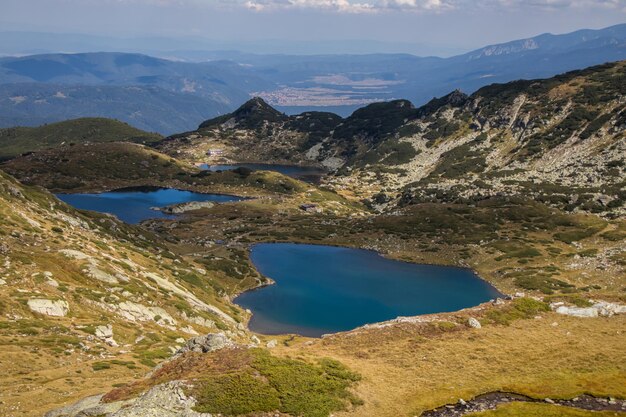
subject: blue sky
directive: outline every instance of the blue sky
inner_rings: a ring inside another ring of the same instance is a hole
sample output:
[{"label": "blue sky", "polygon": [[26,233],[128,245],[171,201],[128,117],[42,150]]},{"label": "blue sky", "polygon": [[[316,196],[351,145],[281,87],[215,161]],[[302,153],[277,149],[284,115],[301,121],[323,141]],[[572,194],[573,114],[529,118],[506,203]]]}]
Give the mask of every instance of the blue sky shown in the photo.
[{"label": "blue sky", "polygon": [[416,0],[0,0],[0,25],[3,30],[14,30],[93,34],[122,37],[162,37],[208,39],[230,45],[234,42],[320,42],[356,40],[374,40],[382,42],[375,47],[383,52],[400,52],[415,44],[415,51],[421,46],[424,52],[444,55],[495,43],[532,36],[545,32],[563,33],[582,28],[599,28],[626,22],[626,0]]}]

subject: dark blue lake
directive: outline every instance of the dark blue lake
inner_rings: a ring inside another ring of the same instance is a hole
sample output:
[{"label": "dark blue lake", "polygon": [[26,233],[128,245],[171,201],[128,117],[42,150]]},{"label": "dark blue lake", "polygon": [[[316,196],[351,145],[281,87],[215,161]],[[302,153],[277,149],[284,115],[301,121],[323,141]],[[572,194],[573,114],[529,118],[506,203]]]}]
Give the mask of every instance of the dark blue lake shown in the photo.
[{"label": "dark blue lake", "polygon": [[56,194],[58,198],[76,208],[113,214],[121,220],[131,224],[136,224],[144,220],[155,218],[171,218],[176,217],[150,208],[154,207],[163,207],[175,204],[197,201],[228,202],[243,200],[242,198],[228,195],[198,193],[173,189],[149,189],[139,190],[124,190],[92,194]]},{"label": "dark blue lake", "polygon": [[269,164],[242,163],[240,164],[230,164],[210,165],[204,164],[200,166],[203,169],[211,171],[220,171],[231,170],[243,167],[255,170],[262,170],[279,172],[285,175],[305,181],[315,183],[319,182],[320,178],[327,173],[322,168],[310,167],[291,165]]},{"label": "dark blue lake", "polygon": [[315,337],[328,333],[349,330],[365,324],[393,319],[399,316],[412,316],[424,314],[453,311],[477,305],[500,296],[497,290],[470,270],[452,267],[413,264],[387,259],[372,251],[356,249],[315,245],[270,243],[253,245],[250,258],[260,273],[275,280],[276,284],[243,293],[234,300],[237,304],[252,311],[253,315],[249,325],[251,330],[264,334],[284,334],[291,333]]}]

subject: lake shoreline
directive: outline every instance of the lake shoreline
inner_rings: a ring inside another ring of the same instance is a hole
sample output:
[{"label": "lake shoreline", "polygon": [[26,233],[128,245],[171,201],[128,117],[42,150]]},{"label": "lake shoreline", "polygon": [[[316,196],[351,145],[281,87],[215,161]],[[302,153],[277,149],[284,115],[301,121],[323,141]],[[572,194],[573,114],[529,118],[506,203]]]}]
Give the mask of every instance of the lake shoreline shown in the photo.
[{"label": "lake shoreline", "polygon": [[[232,303],[251,312],[245,323],[249,330],[260,335],[269,336],[274,336],[294,334],[306,337],[320,338],[328,334],[334,334],[346,332],[358,329],[364,326],[369,326],[395,320],[402,317],[422,317],[431,315],[452,313],[477,307],[485,303],[490,303],[497,299],[511,298],[499,290],[491,283],[483,278],[471,268],[466,266],[433,264],[434,263],[422,263],[393,259],[380,252],[372,249],[345,245],[303,242],[293,242],[266,241],[252,244],[247,247],[249,261],[260,275],[268,280],[268,274],[262,272],[259,265],[252,260],[252,250],[260,245],[268,245],[277,244],[299,246],[307,246],[320,249],[329,248],[348,249],[356,252],[347,255],[374,256],[385,262],[391,261],[400,265],[408,265],[416,267],[429,267],[446,268],[439,273],[445,273],[449,270],[471,274],[472,278],[481,282],[479,286],[490,292],[494,292],[493,296],[473,306],[458,308],[434,307],[437,309],[441,308],[441,311],[427,312],[420,314],[399,314],[395,317],[381,320],[375,320],[358,325],[348,329],[326,332],[317,332],[320,334],[303,334],[299,332],[270,330],[256,330],[251,328],[251,323],[255,316],[258,320],[258,305],[256,316],[254,307],[242,302],[242,297],[247,297],[261,290],[278,283],[273,279],[269,278],[269,282],[260,283],[254,287],[241,291],[231,298]],[[415,279],[419,281],[425,279],[416,273]],[[445,299],[454,302],[459,301],[454,301],[455,297]],[[296,326],[301,327],[301,325],[291,324],[287,326]],[[275,325],[280,325],[278,320]]]}]

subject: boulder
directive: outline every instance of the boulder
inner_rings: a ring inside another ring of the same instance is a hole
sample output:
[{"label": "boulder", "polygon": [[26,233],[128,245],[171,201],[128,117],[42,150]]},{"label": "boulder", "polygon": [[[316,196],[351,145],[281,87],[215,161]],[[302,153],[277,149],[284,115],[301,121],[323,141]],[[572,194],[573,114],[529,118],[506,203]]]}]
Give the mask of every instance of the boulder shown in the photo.
[{"label": "boulder", "polygon": [[105,326],[106,325],[97,326],[95,330],[95,336],[99,338],[105,342],[109,345],[114,347],[119,346],[113,338],[113,329],[110,324]]},{"label": "boulder", "polygon": [[273,339],[266,343],[267,348],[272,349],[270,348],[275,348],[277,345],[277,340]]},{"label": "boulder", "polygon": [[69,312],[69,306],[67,302],[62,300],[36,299],[29,299],[27,304],[31,311],[42,314],[50,316],[63,317]]},{"label": "boulder", "polygon": [[187,352],[193,352],[206,353],[235,346],[235,343],[223,333],[214,333],[195,337],[189,340],[176,354],[181,354]]},{"label": "boulder", "polygon": [[95,332],[95,336],[101,338],[108,338],[113,337],[113,330],[111,325],[110,324],[105,326],[104,325],[98,326],[96,327]]},{"label": "boulder", "polygon": [[473,328],[479,329],[482,327],[479,321],[476,319],[472,317],[471,316],[468,320],[468,325]]}]

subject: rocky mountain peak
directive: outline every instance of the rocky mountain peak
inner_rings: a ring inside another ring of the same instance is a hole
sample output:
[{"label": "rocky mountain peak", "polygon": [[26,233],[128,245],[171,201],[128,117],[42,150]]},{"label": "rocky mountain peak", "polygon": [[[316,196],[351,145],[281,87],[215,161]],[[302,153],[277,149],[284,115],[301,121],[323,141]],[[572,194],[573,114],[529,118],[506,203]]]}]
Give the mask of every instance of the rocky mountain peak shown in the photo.
[{"label": "rocky mountain peak", "polygon": [[241,128],[255,129],[266,123],[281,122],[288,120],[289,117],[275,109],[266,102],[261,97],[254,97],[245,103],[232,113],[228,114],[204,122],[198,127],[201,129],[223,124],[227,122],[232,123]]},{"label": "rocky mountain peak", "polygon": [[447,105],[457,108],[462,106],[469,100],[469,96],[458,89],[457,89],[452,92],[442,97],[434,98],[426,104],[418,109],[420,117],[426,116],[434,113],[441,108]]}]

